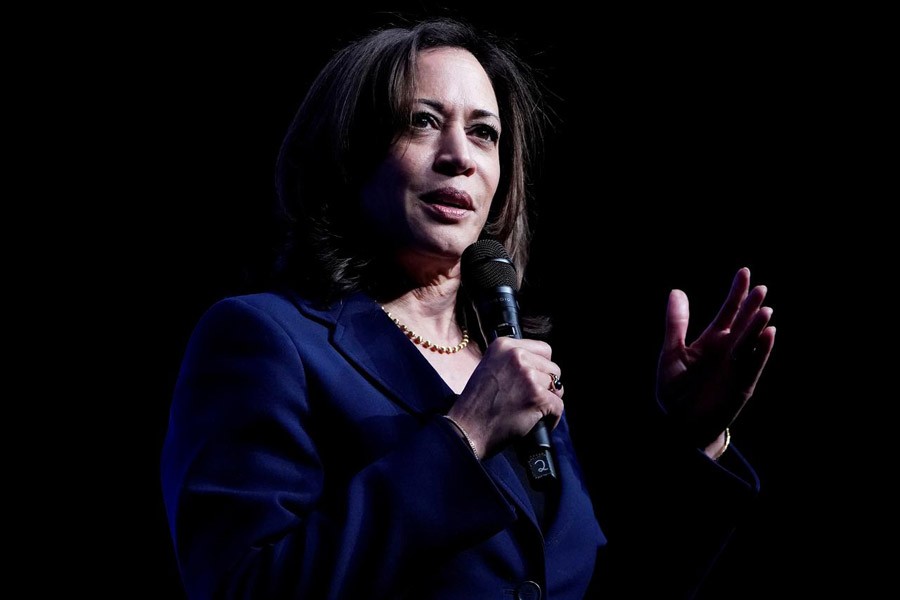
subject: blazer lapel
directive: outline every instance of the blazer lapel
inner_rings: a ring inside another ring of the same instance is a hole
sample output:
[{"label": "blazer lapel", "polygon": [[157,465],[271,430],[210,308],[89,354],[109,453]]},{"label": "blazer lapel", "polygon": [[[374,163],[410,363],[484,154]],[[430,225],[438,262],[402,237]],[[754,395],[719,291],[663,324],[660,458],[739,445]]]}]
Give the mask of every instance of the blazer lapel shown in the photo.
[{"label": "blazer lapel", "polygon": [[491,475],[494,480],[507,494],[537,529],[540,530],[533,506],[521,480],[515,472],[504,454],[498,454],[490,458],[482,461],[482,465]]},{"label": "blazer lapel", "polygon": [[[455,399],[455,395],[435,370],[372,298],[362,293],[356,293],[326,308],[314,308],[305,300],[295,297],[294,302],[306,315],[334,324],[332,343],[348,360],[374,380],[388,395],[411,411],[418,414],[445,414]],[[481,462],[483,466],[533,524],[538,527],[533,508],[521,481],[504,455],[499,454]]]},{"label": "blazer lapel", "polygon": [[302,312],[333,324],[332,343],[345,358],[372,379],[388,396],[415,414],[439,414],[448,409],[452,400],[452,392],[439,375],[373,299],[362,293],[355,293],[323,309],[314,308],[302,299],[295,301]]}]

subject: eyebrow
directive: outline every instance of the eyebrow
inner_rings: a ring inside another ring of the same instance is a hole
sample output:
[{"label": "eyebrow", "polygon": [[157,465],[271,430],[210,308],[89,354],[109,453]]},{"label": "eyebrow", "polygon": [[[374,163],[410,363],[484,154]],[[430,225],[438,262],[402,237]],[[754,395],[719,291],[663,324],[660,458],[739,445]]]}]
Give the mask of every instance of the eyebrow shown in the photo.
[{"label": "eyebrow", "polygon": [[[435,109],[442,113],[446,113],[446,108],[441,102],[434,100],[422,98],[418,98],[414,100],[418,103],[422,103]],[[483,109],[473,109],[472,115],[479,118],[484,117],[492,117],[500,121],[500,117],[496,114],[490,111]]]}]

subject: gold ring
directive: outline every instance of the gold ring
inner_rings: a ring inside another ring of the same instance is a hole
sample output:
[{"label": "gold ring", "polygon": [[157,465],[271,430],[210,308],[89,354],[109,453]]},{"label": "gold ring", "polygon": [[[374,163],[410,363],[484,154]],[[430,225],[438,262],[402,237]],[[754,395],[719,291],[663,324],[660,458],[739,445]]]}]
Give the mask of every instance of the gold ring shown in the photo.
[{"label": "gold ring", "polygon": [[560,377],[553,373],[549,373],[551,380],[550,386],[548,388],[549,391],[557,391],[561,390],[563,386],[562,381]]}]

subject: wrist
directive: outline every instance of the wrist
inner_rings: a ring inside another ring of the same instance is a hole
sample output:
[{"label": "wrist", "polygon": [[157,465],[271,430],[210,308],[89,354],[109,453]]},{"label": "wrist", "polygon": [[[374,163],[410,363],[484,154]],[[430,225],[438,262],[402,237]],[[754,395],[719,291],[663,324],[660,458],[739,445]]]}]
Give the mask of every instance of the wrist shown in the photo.
[{"label": "wrist", "polygon": [[715,440],[703,449],[704,453],[712,460],[717,461],[724,455],[730,445],[731,439],[730,429],[726,427]]},{"label": "wrist", "polygon": [[442,415],[444,419],[450,422],[454,427],[460,438],[466,442],[476,459],[480,460],[481,456],[479,449],[475,442],[462,425],[454,418],[448,415]]}]

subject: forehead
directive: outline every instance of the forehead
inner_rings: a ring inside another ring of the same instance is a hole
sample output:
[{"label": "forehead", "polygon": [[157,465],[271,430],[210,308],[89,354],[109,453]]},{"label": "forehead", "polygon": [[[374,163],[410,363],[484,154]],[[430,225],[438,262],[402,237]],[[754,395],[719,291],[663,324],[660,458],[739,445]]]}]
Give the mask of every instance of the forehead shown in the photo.
[{"label": "forehead", "polygon": [[489,78],[483,67],[471,53],[464,49],[443,47],[425,50],[419,53],[417,60],[417,74],[415,84],[417,98],[430,97],[434,99],[466,105],[470,108],[489,110],[497,114],[498,105],[493,87]]}]

